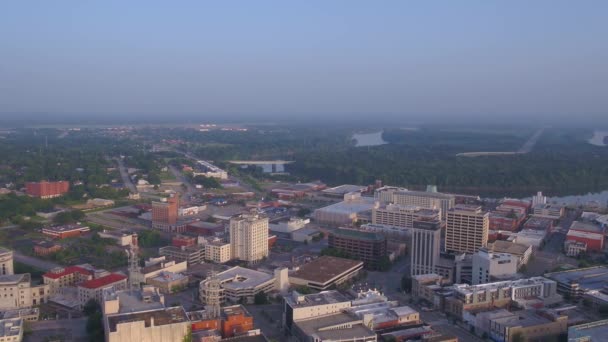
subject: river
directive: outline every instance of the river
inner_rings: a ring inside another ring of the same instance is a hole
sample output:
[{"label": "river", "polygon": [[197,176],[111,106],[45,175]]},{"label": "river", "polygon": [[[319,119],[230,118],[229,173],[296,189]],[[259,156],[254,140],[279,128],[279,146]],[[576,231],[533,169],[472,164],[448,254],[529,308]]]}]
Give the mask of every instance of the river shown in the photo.
[{"label": "river", "polygon": [[608,131],[594,131],[594,133],[593,137],[588,140],[589,143],[596,146],[608,146],[605,142],[605,137],[607,137],[608,135]]},{"label": "river", "polygon": [[353,133],[352,139],[356,140],[356,147],[373,146],[377,146],[387,144],[387,142],[383,140],[382,136],[383,130],[378,132],[370,133]]}]

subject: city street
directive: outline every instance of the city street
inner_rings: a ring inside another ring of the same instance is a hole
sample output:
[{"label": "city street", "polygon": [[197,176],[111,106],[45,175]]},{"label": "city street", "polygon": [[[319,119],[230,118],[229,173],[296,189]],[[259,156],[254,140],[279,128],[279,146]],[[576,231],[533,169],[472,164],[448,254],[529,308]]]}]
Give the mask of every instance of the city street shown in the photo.
[{"label": "city street", "polygon": [[114,158],[118,165],[119,170],[124,186],[128,188],[131,193],[135,194],[138,192],[135,186],[132,182],[129,176],[126,168],[122,159],[118,157],[119,158]]},{"label": "city street", "polygon": [[22,254],[17,251],[13,251],[13,259],[18,262],[34,267],[41,270],[48,271],[54,268],[61,267],[60,265],[50,261],[38,259],[38,258],[27,256]]}]

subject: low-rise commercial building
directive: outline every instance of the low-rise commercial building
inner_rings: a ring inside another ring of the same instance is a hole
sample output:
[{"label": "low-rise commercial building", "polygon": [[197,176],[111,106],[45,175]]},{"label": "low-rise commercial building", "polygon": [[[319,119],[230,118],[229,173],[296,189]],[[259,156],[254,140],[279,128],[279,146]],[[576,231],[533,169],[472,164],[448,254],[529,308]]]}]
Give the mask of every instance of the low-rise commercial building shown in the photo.
[{"label": "low-rise commercial building", "polygon": [[501,317],[497,317],[490,319],[490,324],[489,335],[492,340],[508,342],[520,341],[557,340],[559,336],[567,332],[568,316],[541,315],[533,311],[528,310],[524,311],[513,312],[508,315]]},{"label": "low-rise commercial building", "polygon": [[[275,280],[274,275],[237,266],[201,281],[199,292],[200,300],[204,303],[208,303],[210,296],[215,295],[216,287],[219,287],[219,299],[221,303],[229,302],[236,303],[242,300],[248,303],[253,303],[255,295],[261,292],[267,293],[275,289]],[[214,293],[209,292],[214,290]]]},{"label": "low-rise commercial building", "polygon": [[90,231],[89,227],[78,224],[69,224],[67,225],[55,226],[51,226],[42,228],[42,233],[53,238],[62,239],[72,237],[77,237],[81,235]]},{"label": "low-rise commercial building", "polygon": [[283,233],[290,233],[303,228],[311,221],[308,219],[304,219],[295,217],[291,217],[288,221],[280,221],[276,223],[269,223],[269,228],[271,231]]},{"label": "low-rise commercial building", "polygon": [[554,227],[554,221],[553,219],[534,216],[530,216],[530,217],[523,225],[523,229],[541,230],[542,231],[552,232]]},{"label": "low-rise commercial building", "polygon": [[322,256],[302,266],[301,266],[294,272],[289,275],[289,283],[295,286],[307,286],[314,289],[323,291],[340,284],[356,276],[363,268],[363,262],[359,261],[329,256]]},{"label": "low-rise commercial building", "polygon": [[488,250],[497,253],[507,253],[513,255],[517,260],[517,269],[519,269],[523,266],[527,264],[530,259],[532,255],[533,250],[532,246],[527,245],[508,241],[498,240],[493,243],[488,243]]},{"label": "low-rise commercial building", "polygon": [[589,342],[604,341],[608,335],[608,319],[572,326],[568,328],[568,342]]},{"label": "low-rise commercial building", "polygon": [[137,234],[135,233],[121,231],[111,230],[105,230],[102,232],[98,232],[98,234],[101,238],[105,238],[115,240],[117,245],[122,246],[129,246],[135,241],[137,241]]},{"label": "low-rise commercial building", "polygon": [[16,318],[0,319],[0,341],[5,342],[18,342],[22,341],[23,337],[23,328],[24,320],[19,317]]},{"label": "low-rise commercial building", "polygon": [[523,229],[517,233],[511,234],[512,240],[514,242],[537,248],[541,247],[543,245],[548,233],[546,231],[540,230],[527,229]]},{"label": "low-rise commercial building", "polygon": [[204,261],[205,253],[205,247],[200,245],[195,245],[193,246],[185,246],[181,247],[169,246],[159,248],[159,255],[164,256],[170,259],[176,260],[178,262],[186,261],[188,266],[199,264]]},{"label": "low-rise commercial building", "polygon": [[49,241],[39,241],[34,243],[34,245],[33,249],[35,254],[39,256],[44,256],[55,253],[61,250],[62,246],[53,242]]},{"label": "low-rise commercial building", "polygon": [[534,216],[546,218],[554,220],[558,220],[562,218],[564,214],[565,209],[563,206],[554,204],[541,203],[533,206],[532,211]]},{"label": "low-rise commercial building", "polygon": [[181,291],[187,287],[189,279],[186,275],[180,273],[166,272],[162,272],[157,275],[146,279],[146,283],[155,287],[159,289],[163,293],[167,294]]},{"label": "low-rise commercial building", "polygon": [[513,301],[523,300],[527,300],[531,298],[537,298],[547,303],[556,303],[561,301],[561,297],[557,295],[557,285],[555,281],[542,277],[532,277],[532,278],[510,281],[504,281],[475,285],[459,284],[453,285],[454,296],[446,300],[446,310],[457,317],[462,318],[465,311],[477,309],[483,309],[493,307],[505,307]]},{"label": "low-rise commercial building", "polygon": [[379,205],[374,200],[374,198],[361,196],[360,192],[351,192],[344,195],[344,200],[341,202],[317,209],[313,213],[313,217],[315,221],[319,223],[333,226],[350,225],[358,220],[358,216],[365,212],[368,212]]},{"label": "low-rise commercial building", "polygon": [[83,282],[78,285],[78,299],[81,310],[90,299],[96,300],[98,303],[102,303],[104,291],[112,290],[116,291],[121,290],[125,290],[127,287],[127,277],[121,274],[113,273],[102,277],[89,280]]},{"label": "low-rise commercial building", "polygon": [[182,246],[186,247],[196,245],[197,243],[197,238],[192,236],[178,235],[172,236],[172,246],[178,247],[182,247]]},{"label": "low-rise commercial building", "polygon": [[[577,249],[578,252],[583,251],[601,252],[604,248],[605,230],[602,226],[589,222],[573,221],[566,236],[565,244],[576,242],[585,247],[583,248]],[[578,255],[578,253],[569,253],[573,256]],[[569,248],[566,244],[565,248]]]},{"label": "low-rise commercial building", "polygon": [[580,299],[584,293],[593,290],[602,290],[608,282],[608,267],[604,266],[596,266],[594,267],[582,268],[545,274],[546,277],[557,282],[557,289],[559,293],[574,300]]},{"label": "low-rise commercial building", "polygon": [[141,270],[142,275],[144,282],[151,278],[155,277],[164,272],[177,273],[181,273],[187,271],[187,261],[179,261],[172,259],[166,257],[166,256],[162,256],[158,258],[152,258],[145,262],[145,266]]}]

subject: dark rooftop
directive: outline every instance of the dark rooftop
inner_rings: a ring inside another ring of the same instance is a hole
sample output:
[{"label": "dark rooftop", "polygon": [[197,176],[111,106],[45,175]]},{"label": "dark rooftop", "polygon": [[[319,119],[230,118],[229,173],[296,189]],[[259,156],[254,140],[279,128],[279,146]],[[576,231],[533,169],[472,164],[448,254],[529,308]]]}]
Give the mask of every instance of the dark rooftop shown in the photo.
[{"label": "dark rooftop", "polygon": [[325,283],[342,274],[356,267],[362,267],[363,263],[362,261],[348,259],[330,256],[322,256],[300,267],[298,271],[297,271],[289,276],[304,279],[318,283]]},{"label": "dark rooftop", "polygon": [[183,307],[173,307],[171,308],[166,308],[150,311],[140,312],[136,313],[120,314],[108,317],[108,324],[111,332],[115,332],[118,324],[139,321],[145,321],[145,327],[150,327],[153,319],[155,326],[165,325],[189,321]]}]

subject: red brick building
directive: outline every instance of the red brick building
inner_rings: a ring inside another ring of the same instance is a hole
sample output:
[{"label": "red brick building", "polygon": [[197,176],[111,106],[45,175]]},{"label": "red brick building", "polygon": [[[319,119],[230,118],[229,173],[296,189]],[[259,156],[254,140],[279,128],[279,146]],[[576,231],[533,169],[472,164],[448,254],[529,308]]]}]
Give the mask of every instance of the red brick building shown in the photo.
[{"label": "red brick building", "polygon": [[519,220],[513,217],[509,217],[502,213],[498,212],[491,212],[489,218],[489,230],[501,230],[514,231],[518,229],[519,225]]},{"label": "red brick building", "polygon": [[46,181],[40,182],[30,182],[26,183],[26,192],[29,196],[42,198],[43,199],[53,198],[61,196],[69,191],[69,182],[65,181],[50,182]]},{"label": "red brick building", "polygon": [[197,243],[197,239],[194,237],[187,236],[181,235],[177,235],[172,238],[172,245],[176,247],[189,246],[193,246]]},{"label": "red brick building", "polygon": [[580,242],[586,244],[586,251],[592,251],[600,252],[604,249],[605,229],[600,226],[593,223],[584,222],[578,221],[574,221],[571,225],[566,237],[566,242],[572,241],[576,242]]},{"label": "red brick building", "polygon": [[68,224],[70,225],[55,226],[45,227],[42,229],[42,233],[48,236],[58,239],[62,239],[72,237],[77,237],[81,235],[90,231],[90,228],[86,226],[82,226],[77,224]]},{"label": "red brick building", "polygon": [[35,242],[33,249],[34,249],[34,253],[39,256],[44,256],[60,251],[62,248],[62,246],[49,241],[41,241],[36,243]]},{"label": "red brick building", "polygon": [[253,317],[245,310],[243,306],[239,305],[224,307],[222,311],[223,311],[222,327],[221,333],[223,338],[233,337],[237,335],[242,334],[246,332],[254,329],[253,321]]},{"label": "red brick building", "polygon": [[170,198],[165,202],[152,202],[152,221],[153,225],[157,224],[166,225],[175,225],[178,219],[179,203],[179,199],[177,195]]}]

